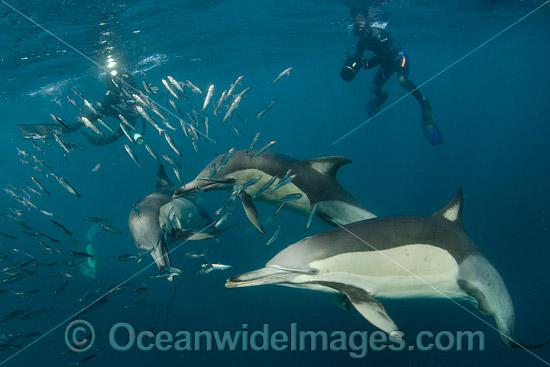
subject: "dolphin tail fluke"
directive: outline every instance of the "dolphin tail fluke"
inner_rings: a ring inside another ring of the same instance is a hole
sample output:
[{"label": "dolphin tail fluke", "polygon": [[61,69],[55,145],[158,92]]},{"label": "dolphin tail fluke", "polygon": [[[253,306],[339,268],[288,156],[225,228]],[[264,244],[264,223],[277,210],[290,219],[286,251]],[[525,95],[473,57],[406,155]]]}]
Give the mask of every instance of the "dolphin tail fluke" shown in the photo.
[{"label": "dolphin tail fluke", "polygon": [[355,287],[338,283],[326,282],[316,282],[317,284],[331,288],[346,295],[355,308],[373,325],[396,339],[402,339],[404,334],[400,331],[394,321],[390,318],[381,302],[380,302],[373,297],[365,290]]},{"label": "dolphin tail fluke", "polygon": [[252,286],[283,283],[290,278],[296,276],[292,272],[270,267],[260,269],[231,277],[226,282],[225,286],[228,288],[232,288]]}]

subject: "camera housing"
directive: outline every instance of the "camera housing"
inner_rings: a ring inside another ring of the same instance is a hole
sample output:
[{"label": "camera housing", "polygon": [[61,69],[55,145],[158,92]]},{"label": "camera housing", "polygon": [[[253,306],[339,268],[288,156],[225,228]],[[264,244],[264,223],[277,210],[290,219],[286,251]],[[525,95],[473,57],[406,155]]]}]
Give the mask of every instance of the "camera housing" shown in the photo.
[{"label": "camera housing", "polygon": [[353,80],[358,71],[362,68],[361,67],[360,63],[356,61],[353,57],[350,56],[345,60],[344,65],[341,71],[340,75],[342,79],[346,81],[350,81]]}]

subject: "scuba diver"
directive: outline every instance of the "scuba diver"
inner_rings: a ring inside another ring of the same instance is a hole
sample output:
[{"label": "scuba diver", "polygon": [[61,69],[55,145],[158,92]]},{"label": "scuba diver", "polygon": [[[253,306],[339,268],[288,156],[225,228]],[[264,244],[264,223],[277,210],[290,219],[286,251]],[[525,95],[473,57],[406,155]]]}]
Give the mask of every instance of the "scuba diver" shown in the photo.
[{"label": "scuba diver", "polygon": [[[399,83],[416,98],[420,105],[422,112],[422,127],[425,134],[432,145],[437,145],[443,143],[443,139],[432,115],[432,110],[429,103],[412,81],[408,79],[409,69],[409,58],[395,39],[384,29],[368,26],[365,15],[360,13],[354,16],[353,28],[354,34],[359,37],[356,47],[356,55],[348,55],[340,74],[342,79],[346,81],[351,81],[361,68],[368,69],[380,65],[371,85],[370,91],[376,96],[367,102],[366,107],[368,115],[374,117],[388,97],[388,93],[381,90],[382,86],[396,71]],[[365,49],[373,52],[374,56],[367,60],[363,56]]]},{"label": "scuba diver", "polygon": [[[111,117],[119,121],[119,115],[122,115],[127,120],[129,124],[135,127],[137,120],[138,114],[134,106],[135,102],[130,95],[139,89],[130,73],[125,71],[118,72],[114,67],[116,64],[112,59],[108,59],[108,69],[106,73],[106,80],[107,90],[100,107],[96,109],[85,117],[92,123],[103,117]],[[18,126],[24,139],[49,139],[54,138],[54,134],[61,135],[69,134],[78,130],[85,125],[81,121],[71,124],[60,119],[56,118],[61,124],[19,124]],[[114,134],[103,137],[97,137],[84,132],[80,131],[91,144],[98,146],[106,145],[115,141],[124,135],[123,129],[119,127]],[[145,129],[145,125],[142,119],[142,133],[136,132],[133,137],[136,142],[140,142]]]}]

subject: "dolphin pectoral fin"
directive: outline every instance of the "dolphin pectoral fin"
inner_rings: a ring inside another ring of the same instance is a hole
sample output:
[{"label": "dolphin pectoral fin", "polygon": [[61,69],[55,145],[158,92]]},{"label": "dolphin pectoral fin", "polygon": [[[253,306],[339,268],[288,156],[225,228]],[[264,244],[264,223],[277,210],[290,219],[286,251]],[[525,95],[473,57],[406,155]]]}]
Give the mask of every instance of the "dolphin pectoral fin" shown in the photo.
[{"label": "dolphin pectoral fin", "polygon": [[241,191],[239,195],[246,215],[249,220],[257,230],[263,234],[265,233],[258,216],[257,210],[250,195],[243,191]]},{"label": "dolphin pectoral fin", "polygon": [[316,282],[316,283],[333,289],[346,295],[355,308],[372,324],[396,339],[402,339],[404,334],[400,331],[392,319],[390,318],[381,302],[380,302],[373,297],[366,291],[362,289],[344,284],[328,282]]}]

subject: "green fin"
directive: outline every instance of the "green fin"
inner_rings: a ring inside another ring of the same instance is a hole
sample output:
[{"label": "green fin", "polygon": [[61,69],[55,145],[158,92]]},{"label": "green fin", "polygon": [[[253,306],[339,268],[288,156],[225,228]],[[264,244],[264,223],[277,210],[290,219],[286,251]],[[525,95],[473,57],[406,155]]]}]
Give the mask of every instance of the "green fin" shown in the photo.
[{"label": "green fin", "polygon": [[314,169],[320,173],[329,176],[336,177],[337,170],[344,165],[353,162],[349,158],[337,156],[333,156],[331,157],[326,157],[316,158],[303,160],[300,162],[310,165]]},{"label": "green fin", "polygon": [[241,191],[239,195],[244,209],[247,217],[257,230],[264,234],[265,232],[262,226],[258,216],[257,210],[250,195],[243,191]]}]

